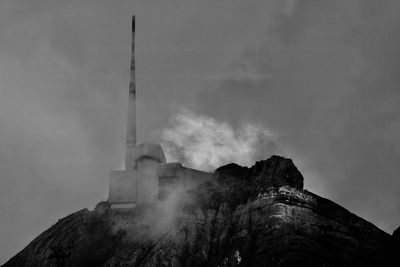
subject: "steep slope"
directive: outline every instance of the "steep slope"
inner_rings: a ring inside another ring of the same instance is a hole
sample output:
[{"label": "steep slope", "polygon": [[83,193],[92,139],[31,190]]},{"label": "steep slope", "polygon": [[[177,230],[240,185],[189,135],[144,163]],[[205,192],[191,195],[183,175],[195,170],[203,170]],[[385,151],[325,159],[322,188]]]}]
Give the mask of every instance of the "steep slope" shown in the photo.
[{"label": "steep slope", "polygon": [[4,266],[47,266],[46,263],[47,258],[51,255],[51,248],[55,246],[68,246],[74,243],[83,243],[86,238],[83,234],[83,229],[84,221],[89,212],[86,208],[68,216],[60,220],[54,225],[34,239],[28,246],[7,262]]},{"label": "steep slope", "polygon": [[92,212],[84,210],[68,216],[42,234],[3,266],[56,266],[56,260],[51,257],[50,246],[60,246],[67,250],[65,266],[294,266],[382,266],[386,260],[387,248],[392,240],[390,236],[373,225],[329,200],[325,199],[303,189],[303,177],[291,160],[276,155],[266,160],[258,162],[251,168],[230,164],[216,170],[211,181],[201,185],[196,189],[179,196],[178,201],[166,203],[156,207],[150,206],[130,212],[116,212],[109,209],[107,203],[102,203]]},{"label": "steep slope", "polygon": [[218,211],[210,209],[204,211],[198,210],[165,236],[143,243],[139,242],[125,250],[121,254],[110,259],[107,266],[127,266],[128,259],[141,259],[139,264],[133,266],[159,266],[154,263],[164,262],[165,266],[220,266],[227,258],[231,263],[234,258],[234,251],[239,251],[242,260],[240,266],[290,266],[296,264],[311,266],[380,266],[384,258],[384,248],[389,236],[374,226],[328,200],[319,197],[306,191],[302,192],[291,188],[282,187],[265,194],[259,198],[247,204],[240,205],[233,213],[226,204],[220,206]]},{"label": "steep slope", "polygon": [[91,212],[86,209],[83,209],[60,220],[54,225],[34,239],[29,245],[3,265],[4,266],[65,266],[64,263],[68,266],[97,266],[103,263],[115,253],[117,245],[121,243],[123,233],[119,232],[118,233],[112,232],[112,228],[107,217],[95,212]]}]

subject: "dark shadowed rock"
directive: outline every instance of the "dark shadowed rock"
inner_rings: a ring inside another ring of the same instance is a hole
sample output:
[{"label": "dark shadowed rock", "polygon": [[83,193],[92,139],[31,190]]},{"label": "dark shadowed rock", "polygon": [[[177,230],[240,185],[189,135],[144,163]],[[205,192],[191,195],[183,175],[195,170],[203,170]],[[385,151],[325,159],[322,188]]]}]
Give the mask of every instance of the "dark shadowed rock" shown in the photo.
[{"label": "dark shadowed rock", "polygon": [[393,232],[392,236],[392,240],[393,244],[397,247],[398,256],[400,253],[400,227],[399,227]]},{"label": "dark shadowed rock", "polygon": [[[391,236],[370,223],[331,201],[316,195],[303,189],[303,178],[291,160],[276,155],[268,159],[258,162],[250,168],[231,163],[216,170],[211,181],[204,183],[181,198],[173,223],[155,232],[151,221],[144,220],[146,212],[112,212],[106,203],[101,203],[93,212],[83,211],[70,215],[42,234],[3,266],[55,266],[54,261],[48,260],[50,246],[72,244],[70,257],[65,266],[195,266],[375,266],[390,266],[388,262],[388,250],[393,258],[398,257],[399,229]],[[113,225],[116,218],[130,223],[121,234]],[[158,222],[166,219],[155,213]]]},{"label": "dark shadowed rock", "polygon": [[276,187],[289,186],[298,189],[303,189],[303,183],[304,179],[302,175],[294,164],[292,160],[284,157],[274,155],[270,158],[266,160],[256,162],[256,163],[250,170],[252,174],[249,175],[255,179],[258,185],[265,189],[271,187]]},{"label": "dark shadowed rock", "polygon": [[386,250],[386,266],[400,266],[400,227],[398,227],[393,233],[387,245]]},{"label": "dark shadowed rock", "polygon": [[260,190],[262,190],[271,187],[289,186],[298,189],[303,189],[303,181],[304,179],[302,175],[292,161],[293,160],[275,155],[266,160],[258,161],[251,168],[241,166],[233,163],[218,168],[214,173],[213,178],[221,183],[226,183],[232,180],[243,180],[248,183],[254,184],[256,186],[261,187]]},{"label": "dark shadowed rock", "polygon": [[260,194],[266,192],[271,188],[277,187],[288,186],[298,189],[303,189],[303,177],[291,160],[283,157],[274,155],[268,159],[256,162],[255,165],[249,168],[232,163],[221,167],[216,170],[212,176],[213,181],[200,186],[198,190],[202,193],[196,195],[203,199],[205,195],[205,201],[197,201],[207,207],[212,207],[216,208],[223,203],[228,203],[231,208],[238,206],[256,198]]}]

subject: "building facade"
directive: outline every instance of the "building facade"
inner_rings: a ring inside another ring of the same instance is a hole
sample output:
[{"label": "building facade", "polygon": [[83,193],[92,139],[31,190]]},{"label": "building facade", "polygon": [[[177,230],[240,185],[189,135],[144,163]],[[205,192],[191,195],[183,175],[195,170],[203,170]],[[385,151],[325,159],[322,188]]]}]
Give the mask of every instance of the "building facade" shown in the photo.
[{"label": "building facade", "polygon": [[125,166],[124,170],[119,170],[111,171],[109,182],[109,196],[108,201],[112,209],[132,209],[145,204],[166,199],[171,192],[190,189],[205,181],[211,177],[211,173],[184,167],[179,162],[171,163],[166,163],[165,155],[161,145],[154,143],[147,142],[136,144],[136,95],[135,72],[135,18],[133,15],[132,20],[132,39],[131,64],[127,128],[126,143]]}]

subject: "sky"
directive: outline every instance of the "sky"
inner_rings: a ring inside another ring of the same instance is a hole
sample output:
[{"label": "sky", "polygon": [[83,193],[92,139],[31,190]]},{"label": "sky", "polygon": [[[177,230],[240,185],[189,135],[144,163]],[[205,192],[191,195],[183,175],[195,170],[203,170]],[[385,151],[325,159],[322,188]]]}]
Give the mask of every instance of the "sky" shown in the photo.
[{"label": "sky", "polygon": [[400,1],[352,0],[278,0],[130,1],[43,1],[0,1],[0,228],[0,264],[7,260],[60,218],[86,207],[92,209],[98,201],[107,200],[109,171],[123,167],[129,79],[131,16],[136,14],[136,59],[138,140],[163,143],[169,161],[180,160],[187,166],[209,170],[231,161],[246,165],[278,153],[291,158],[304,176],[305,188],[332,200],[390,233],[400,225],[400,180],[398,168],[400,160],[400,28]]}]

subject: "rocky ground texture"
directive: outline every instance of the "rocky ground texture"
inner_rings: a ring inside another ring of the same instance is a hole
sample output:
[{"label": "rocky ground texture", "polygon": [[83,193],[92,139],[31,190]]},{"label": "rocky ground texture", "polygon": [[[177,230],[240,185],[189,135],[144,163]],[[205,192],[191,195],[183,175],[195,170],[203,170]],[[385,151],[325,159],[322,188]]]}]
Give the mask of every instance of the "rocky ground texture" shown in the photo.
[{"label": "rocky ground texture", "polygon": [[116,212],[109,209],[107,203],[100,203],[94,211],[82,210],[62,219],[35,239],[25,248],[2,266],[196,266],[391,266],[397,266],[400,241],[399,229],[391,236],[370,223],[331,201],[316,195],[303,189],[303,177],[291,160],[278,156],[273,156],[266,160],[258,162],[250,168],[229,164],[216,170],[211,181],[204,183],[196,189],[186,193],[172,210],[174,215],[167,218],[168,223],[162,224],[163,218],[159,209],[152,207],[148,207],[128,212]]}]

